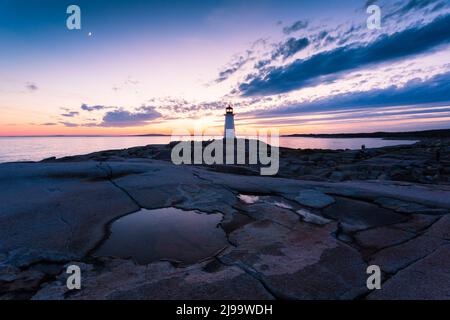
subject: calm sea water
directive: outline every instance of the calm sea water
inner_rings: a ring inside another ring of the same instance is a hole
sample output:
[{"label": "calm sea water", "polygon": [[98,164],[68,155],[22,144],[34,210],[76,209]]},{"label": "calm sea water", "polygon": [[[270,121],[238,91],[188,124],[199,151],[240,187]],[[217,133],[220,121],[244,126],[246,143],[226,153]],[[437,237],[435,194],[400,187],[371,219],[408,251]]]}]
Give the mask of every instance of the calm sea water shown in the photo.
[{"label": "calm sea water", "polygon": [[[0,162],[25,161],[39,161],[45,158],[54,156],[58,158],[66,156],[78,155],[105,150],[120,149],[151,144],[166,144],[170,142],[171,136],[154,136],[152,137],[0,137]],[[395,145],[408,144],[414,143],[416,141],[396,140],[385,140],[373,138],[331,139],[314,138],[292,137],[281,137],[279,146],[291,148],[334,149],[359,149],[363,144],[368,148],[372,148]]]}]

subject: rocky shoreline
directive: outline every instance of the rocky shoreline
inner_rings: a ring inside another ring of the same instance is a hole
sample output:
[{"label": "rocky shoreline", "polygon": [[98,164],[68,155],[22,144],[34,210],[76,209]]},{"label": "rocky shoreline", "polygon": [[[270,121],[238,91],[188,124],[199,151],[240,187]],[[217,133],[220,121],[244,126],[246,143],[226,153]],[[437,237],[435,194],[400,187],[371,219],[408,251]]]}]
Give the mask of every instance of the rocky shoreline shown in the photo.
[{"label": "rocky shoreline", "polygon": [[[361,150],[297,150],[280,148],[280,172],[275,178],[258,176],[258,166],[196,165],[175,166],[169,161],[172,145],[152,145],[121,150],[104,151],[80,156],[46,160],[35,163],[9,163],[0,165],[1,206],[0,213],[0,299],[448,299],[450,284],[450,140],[425,139],[413,145]],[[108,238],[111,224],[119,218],[142,209],[174,208],[223,215],[218,227],[226,233],[227,246],[208,258],[189,265],[181,265],[175,261],[157,261],[144,265],[123,257],[96,257],[92,253]],[[69,291],[66,286],[66,265],[80,265],[83,277],[82,290]],[[367,265],[379,265],[382,271],[382,290],[369,291],[366,286]]]}]

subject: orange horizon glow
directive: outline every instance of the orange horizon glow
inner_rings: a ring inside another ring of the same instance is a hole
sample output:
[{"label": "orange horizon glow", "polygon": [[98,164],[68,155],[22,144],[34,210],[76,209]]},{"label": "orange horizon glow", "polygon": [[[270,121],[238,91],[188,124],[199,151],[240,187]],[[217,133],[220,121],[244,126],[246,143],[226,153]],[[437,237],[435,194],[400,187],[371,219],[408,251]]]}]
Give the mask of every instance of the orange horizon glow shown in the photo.
[{"label": "orange horizon glow", "polygon": [[[366,121],[362,124],[355,119],[356,123],[341,123],[330,121],[319,121],[301,125],[292,124],[281,126],[274,125],[269,126],[255,122],[251,125],[245,125],[240,123],[239,119],[236,119],[236,134],[241,136],[250,135],[255,131],[277,129],[280,135],[301,134],[320,134],[343,133],[366,133],[380,131],[394,132],[409,131],[417,131],[430,129],[446,129],[450,120],[449,116],[432,119],[391,119]],[[183,127],[179,124],[173,125],[148,126],[115,128],[105,127],[94,127],[90,128],[78,127],[69,128],[62,125],[49,126],[29,125],[10,125],[0,127],[0,137],[17,136],[15,137],[36,136],[124,136],[147,135],[164,135],[171,136],[178,128],[183,128],[192,134],[200,134],[221,136],[223,129],[223,125],[203,125],[200,130],[188,121]],[[413,125],[419,125],[423,123],[431,126],[427,128],[415,130],[407,129]],[[213,135],[207,132],[213,130]]]}]

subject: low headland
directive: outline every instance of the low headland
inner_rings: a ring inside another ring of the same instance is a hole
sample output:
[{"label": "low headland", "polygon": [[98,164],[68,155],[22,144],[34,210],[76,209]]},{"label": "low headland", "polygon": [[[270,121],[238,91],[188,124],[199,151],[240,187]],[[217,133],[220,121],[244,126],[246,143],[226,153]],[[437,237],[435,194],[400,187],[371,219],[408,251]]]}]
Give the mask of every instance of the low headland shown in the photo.
[{"label": "low headland", "polygon": [[302,137],[325,138],[373,138],[394,139],[398,140],[405,139],[410,139],[414,140],[419,139],[450,139],[450,129],[437,129],[435,130],[416,131],[400,132],[383,132],[361,133],[349,133],[327,134],[298,134],[284,135],[284,137]]}]

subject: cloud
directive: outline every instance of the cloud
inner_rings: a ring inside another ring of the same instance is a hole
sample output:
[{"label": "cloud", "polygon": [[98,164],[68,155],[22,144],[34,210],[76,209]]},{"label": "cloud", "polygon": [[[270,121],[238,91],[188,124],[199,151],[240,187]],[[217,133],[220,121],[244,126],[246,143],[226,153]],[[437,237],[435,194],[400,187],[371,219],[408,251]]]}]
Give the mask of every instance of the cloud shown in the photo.
[{"label": "cloud", "polygon": [[254,124],[272,126],[285,126],[298,127],[303,125],[308,126],[319,126],[319,132],[327,128],[334,128],[333,131],[338,130],[339,126],[343,125],[348,128],[351,126],[352,130],[364,131],[371,127],[369,130],[381,130],[388,127],[384,126],[390,123],[393,129],[400,130],[402,127],[410,130],[412,122],[414,128],[427,127],[434,126],[441,129],[448,126],[448,117],[450,117],[450,108],[429,106],[418,109],[404,106],[395,108],[380,108],[360,110],[350,110],[346,112],[341,111],[337,112],[327,112],[325,117],[320,113],[315,114],[317,117],[300,116],[298,117],[289,115],[283,116],[279,116],[275,119],[261,116],[254,122],[247,122],[248,125]]},{"label": "cloud", "polygon": [[[188,116],[195,116],[199,114],[199,113],[203,114],[206,112],[216,110],[223,110],[230,104],[226,101],[213,101],[193,102],[189,102],[185,100],[181,99],[169,99],[165,101],[158,105],[158,109],[161,110],[167,111],[171,114],[176,114],[177,119]],[[238,105],[235,102],[234,105]],[[171,118],[176,118],[172,116],[171,116]]]},{"label": "cloud", "polygon": [[346,46],[319,53],[303,60],[298,59],[288,65],[274,68],[267,73],[255,75],[248,82],[238,85],[243,96],[263,95],[283,93],[309,86],[331,81],[339,77],[340,73],[366,67],[373,64],[386,62],[425,52],[440,45],[450,43],[450,14],[438,18],[424,26],[410,28],[390,35],[384,35],[369,43],[357,46]]},{"label": "cloud", "polygon": [[410,0],[395,13],[396,14],[404,14],[410,11],[415,10],[419,10],[424,8],[438,1],[439,0]]},{"label": "cloud", "polygon": [[60,123],[67,127],[78,127],[79,125],[79,124],[68,122],[63,122],[61,121]]},{"label": "cloud", "polygon": [[369,7],[371,5],[376,3],[378,1],[376,0],[366,0],[365,7]]},{"label": "cloud", "polygon": [[26,85],[26,89],[30,91],[37,91],[39,89],[37,85],[33,83],[29,82]]},{"label": "cloud", "polygon": [[80,114],[78,113],[80,112],[74,111],[69,111],[69,112],[61,114],[61,116],[68,117],[74,117]]},{"label": "cloud", "polygon": [[[426,11],[422,9],[426,9],[430,12],[436,12],[443,8],[447,5],[444,0],[442,3],[440,0],[410,0],[396,3],[395,8],[392,12],[382,17],[386,20],[392,18],[398,19],[397,17],[405,16],[411,12],[418,12],[418,14],[422,14]],[[433,6],[431,9],[431,4]]]},{"label": "cloud", "polygon": [[[280,57],[284,59],[291,57],[305,48],[311,43],[307,38],[299,38],[297,39],[292,37],[284,41],[279,43],[275,45],[274,44],[275,48],[271,54],[270,58],[257,61],[253,66],[254,68],[264,72],[266,71],[266,67],[270,65],[273,61]],[[258,76],[253,74],[251,75],[247,75],[246,80],[251,80],[253,76]]]},{"label": "cloud", "polygon": [[88,111],[90,112],[96,110],[101,110],[106,108],[108,108],[102,105],[94,105],[90,106],[86,104],[82,104],[81,107],[82,110]]},{"label": "cloud", "polygon": [[441,3],[437,3],[431,10],[431,12],[436,12],[442,9],[448,5],[444,2],[439,2]]},{"label": "cloud", "polygon": [[47,123],[40,124],[43,126],[54,126],[58,124],[56,123],[49,122]]},{"label": "cloud", "polygon": [[246,56],[242,55],[236,58],[225,67],[225,69],[219,72],[219,75],[215,82],[218,83],[222,82],[226,80],[237,71],[243,67],[247,62],[254,59],[254,58],[251,57],[252,52],[251,50],[247,50]]},{"label": "cloud", "polygon": [[414,79],[409,81],[403,86],[393,86],[383,89],[375,89],[368,91],[360,91],[337,95],[309,102],[302,103],[297,105],[281,107],[271,110],[258,113],[271,116],[280,115],[306,113],[325,111],[342,110],[358,108],[388,107],[391,106],[405,106],[409,105],[442,104],[440,105],[450,104],[450,72],[440,74],[426,80]]},{"label": "cloud", "polygon": [[284,33],[288,35],[299,30],[304,29],[308,27],[308,23],[309,22],[300,20],[298,21],[297,21],[291,25],[283,28],[283,33]]},{"label": "cloud", "polygon": [[262,69],[271,63],[273,61],[270,59],[264,59],[266,60],[261,60],[255,63],[254,68],[258,69]]},{"label": "cloud", "polygon": [[134,79],[133,77],[129,76],[128,76],[127,80],[125,80],[124,84],[127,85],[137,85],[141,82],[139,81]]},{"label": "cloud", "polygon": [[150,121],[158,118],[162,115],[151,106],[142,106],[134,112],[127,111],[122,108],[120,108],[117,110],[107,112],[104,116],[102,122],[97,126],[108,127],[127,127],[147,125],[149,120]]},{"label": "cloud", "polygon": [[276,50],[272,55],[272,59],[274,59],[280,56],[281,56],[285,59],[292,56],[305,48],[309,45],[309,40],[306,38],[301,38],[297,39],[293,38],[289,38],[288,40],[281,44],[279,46]]}]

